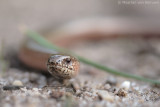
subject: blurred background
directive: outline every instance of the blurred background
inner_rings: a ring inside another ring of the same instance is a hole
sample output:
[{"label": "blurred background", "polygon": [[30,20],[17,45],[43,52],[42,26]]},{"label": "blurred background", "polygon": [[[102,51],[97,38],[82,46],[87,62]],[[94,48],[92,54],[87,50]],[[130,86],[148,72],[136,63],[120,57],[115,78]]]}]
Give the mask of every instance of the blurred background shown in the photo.
[{"label": "blurred background", "polygon": [[[71,0],[63,1],[65,0],[36,0],[32,1],[26,0],[0,0],[0,41],[4,46],[3,50],[10,54],[7,57],[11,56],[12,52],[17,54],[19,49],[22,45],[25,39],[25,35],[20,32],[19,28],[24,25],[28,28],[37,31],[46,30],[55,30],[59,28],[67,27],[68,32],[72,32],[79,31],[79,33],[84,31],[87,29],[96,29],[96,31],[104,32],[106,34],[116,34],[121,35],[125,34],[125,35],[129,34],[131,37],[136,35],[140,36],[144,35],[155,36],[159,36],[160,20],[159,22],[160,14],[160,0],[83,0],[79,1]],[[115,41],[110,41],[112,45],[108,45],[109,41],[101,44],[103,46],[100,46],[95,42],[87,47],[86,48],[89,52],[85,52],[85,49],[76,48],[80,55],[84,55],[84,56],[92,58],[100,62],[102,62],[106,65],[110,65],[111,67],[120,69],[121,70],[128,71],[130,67],[126,67],[126,63],[130,62],[131,55],[127,58],[126,62],[123,59],[118,62],[115,62],[116,58],[113,54],[118,53],[114,50],[118,49],[123,48],[124,53],[126,53],[125,51],[131,52],[133,55],[135,50],[146,50],[153,51],[152,46],[156,46],[159,50],[159,45],[157,45],[158,41],[152,41],[148,47],[148,41],[138,40],[137,44],[133,38],[133,41],[129,40],[121,41],[120,43]],[[98,52],[94,52],[97,48],[96,45],[101,47],[102,53],[99,49],[99,53],[101,53],[101,57],[97,57]],[[137,60],[132,62],[129,66],[136,65],[139,60],[138,58]],[[122,47],[114,47],[114,43],[115,44]],[[148,67],[143,67],[149,71]],[[90,53],[94,53],[94,55],[89,55]],[[117,54],[121,56],[120,52]],[[157,72],[159,68],[157,65]],[[144,49],[138,49],[142,47]],[[14,58],[14,64],[16,61]],[[131,70],[136,71],[138,68],[135,70]],[[119,44],[123,44],[122,46]],[[92,46],[94,47],[92,50]],[[126,48],[124,47],[129,46]],[[133,49],[130,51],[128,50]],[[105,52],[102,51],[105,50]],[[103,58],[106,57],[106,59]]]},{"label": "blurred background", "polygon": [[[0,3],[0,39],[6,39],[5,42],[6,42],[8,46],[9,44],[13,46],[20,43],[16,41],[21,41],[23,37],[19,31],[19,26],[24,25],[31,29],[36,30],[47,28],[51,26],[57,27],[59,25],[75,20],[83,19],[88,18],[96,18],[98,17],[106,19],[109,17],[109,20],[116,18],[116,21],[119,17],[124,20],[123,16],[124,17],[126,17],[130,20],[133,20],[138,23],[142,21],[145,21],[143,22],[145,26],[149,26],[149,29],[155,30],[155,28],[159,30],[160,5],[159,0],[83,0],[79,1],[71,0],[63,1],[65,0],[36,0],[32,1],[26,0],[1,0]],[[111,23],[112,24],[114,21],[114,19]],[[148,22],[150,24],[145,24]]]},{"label": "blurred background", "polygon": [[[140,37],[143,35],[148,35],[151,37],[155,36],[159,36],[160,30],[160,20],[159,22],[160,14],[160,0],[83,0],[79,1],[71,0],[63,1],[65,0],[36,0],[32,1],[26,0],[0,0],[0,39],[1,43],[4,47],[3,49],[6,53],[7,58],[12,59],[15,66],[17,60],[12,57],[8,57],[13,55],[11,54],[17,54],[25,39],[25,35],[20,32],[19,28],[24,25],[28,28],[39,32],[43,30],[43,31],[56,30],[63,27],[70,33],[74,33],[78,31],[80,33],[89,29],[98,31],[103,33],[107,35],[114,34],[118,34],[119,36],[126,35],[133,37],[138,35]],[[135,51],[145,50],[150,51],[154,51],[153,46],[156,46],[159,52],[159,46],[158,41],[151,41],[151,43],[145,40],[134,40],[133,38],[128,40],[112,41],[107,41],[102,42],[100,46],[95,42],[90,45],[86,45],[89,47],[78,48],[76,47],[71,49],[78,51],[78,54],[91,58],[94,60],[101,62],[114,68],[117,68],[121,70],[127,71],[131,69],[127,67],[126,63],[130,66],[135,65],[138,69],[132,69],[131,71],[135,72],[139,69],[137,63],[140,59],[131,62],[131,56],[125,57],[127,55],[123,54],[126,60],[124,61],[121,55],[120,49],[124,51],[123,53],[134,54]],[[146,68],[151,62],[143,68],[149,72],[148,67]],[[94,52],[97,50],[97,46],[99,46],[99,52]],[[119,62],[115,61],[116,57],[120,60]],[[96,55],[100,53],[101,57]],[[112,55],[118,52],[118,55]],[[156,66],[158,71],[160,67]],[[89,55],[91,53],[94,55]],[[115,44],[117,45],[115,48]]]}]

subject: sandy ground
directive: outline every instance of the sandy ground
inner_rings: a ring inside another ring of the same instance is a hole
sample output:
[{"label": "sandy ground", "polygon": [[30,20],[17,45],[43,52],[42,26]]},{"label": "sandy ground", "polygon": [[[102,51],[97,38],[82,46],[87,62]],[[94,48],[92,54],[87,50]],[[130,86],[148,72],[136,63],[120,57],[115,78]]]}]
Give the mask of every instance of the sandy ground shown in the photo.
[{"label": "sandy ground", "polygon": [[[37,106],[42,107],[46,106],[47,107],[53,106],[62,107],[94,107],[117,106],[159,106],[160,102],[160,94],[159,87],[146,83],[124,78],[115,76],[112,75],[82,64],[81,63],[81,68],[80,73],[75,79],[71,80],[72,86],[65,87],[63,86],[54,86],[58,84],[51,76],[35,72],[37,71],[24,66],[17,58],[17,54],[21,43],[25,36],[20,33],[18,29],[19,25],[24,24],[30,28],[34,30],[40,29],[49,26],[53,26],[67,20],[71,20],[79,17],[95,15],[100,12],[105,13],[107,8],[104,1],[100,3],[95,1],[96,2],[91,2],[88,0],[84,7],[77,10],[75,4],[79,4],[76,1],[76,3],[71,0],[62,6],[61,2],[58,2],[47,0],[47,2],[42,0],[37,0],[30,2],[27,0],[18,0],[12,1],[2,0],[0,3],[0,12],[1,16],[0,21],[1,24],[0,29],[0,40],[4,42],[4,46],[3,50],[4,54],[7,60],[0,59],[0,102],[1,106],[8,107],[19,107],[23,106],[30,107],[35,107]],[[160,80],[159,76],[160,66],[159,67],[160,60],[159,56],[160,52],[160,44],[159,39],[127,38],[122,38],[120,39],[115,39],[104,41],[84,43],[76,46],[71,47],[71,50],[75,52],[80,55],[119,71],[131,73],[140,75],[149,78]],[[13,84],[16,80],[21,81],[23,85],[20,89],[14,90],[7,90],[4,86]],[[67,11],[71,11],[72,9],[74,10],[72,13]],[[73,3],[73,7],[71,8],[71,3]],[[64,13],[68,13],[65,16]]]},{"label": "sandy ground", "polygon": [[[22,63],[20,63],[16,56],[12,56],[6,61],[10,61],[11,67],[8,67],[6,71],[2,69],[0,83],[1,90],[1,94],[0,100],[2,105],[7,107],[13,106],[17,107],[18,106],[51,106],[55,105],[58,107],[72,107],[77,106],[84,107],[89,107],[96,106],[94,107],[115,106],[158,106],[159,104],[160,95],[159,88],[156,86],[146,83],[133,80],[115,76],[109,74],[85,65],[81,63],[81,67],[80,74],[76,78],[70,81],[74,85],[68,86],[63,86],[57,82],[50,76],[35,72],[36,70],[31,69],[24,67]],[[78,54],[89,58],[102,64],[118,70],[124,72],[132,73],[146,77],[146,78],[159,79],[159,56],[157,56],[159,49],[158,50],[159,40],[153,39],[148,40],[140,38],[135,38],[129,39],[124,38],[120,39],[86,43],[76,46],[72,47],[72,50]],[[15,90],[11,90],[5,87],[6,86],[14,84],[15,80],[20,80],[24,86],[19,89]],[[152,49],[156,49],[156,55]],[[149,45],[153,48],[148,48]],[[1,61],[2,66],[3,61]]]}]

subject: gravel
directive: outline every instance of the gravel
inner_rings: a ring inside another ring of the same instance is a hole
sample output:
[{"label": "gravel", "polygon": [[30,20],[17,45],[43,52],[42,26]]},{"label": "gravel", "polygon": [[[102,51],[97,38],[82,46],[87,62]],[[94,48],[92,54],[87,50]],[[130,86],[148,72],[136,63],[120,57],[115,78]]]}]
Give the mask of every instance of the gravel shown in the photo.
[{"label": "gravel", "polygon": [[[159,106],[160,98],[160,92],[158,87],[142,82],[133,80],[111,75],[88,66],[81,64],[81,71],[79,75],[75,78],[69,81],[71,85],[65,86],[56,81],[52,76],[39,73],[35,70],[25,69],[25,67],[21,67],[21,63],[20,66],[13,67],[13,66],[9,67],[7,71],[2,71],[0,75],[0,98],[1,106],[9,107],[13,106],[15,107],[20,106],[24,106],[28,107],[29,106],[33,107],[40,106],[46,106],[51,107],[49,106],[64,107],[68,106],[71,107],[90,107],[119,106]],[[97,62],[103,63],[105,65],[111,66],[116,69],[123,71],[128,69],[132,73],[138,74],[144,76],[149,72],[139,72],[142,66],[148,66],[149,69],[149,62],[154,62],[156,56],[152,54],[144,53],[145,57],[143,56],[145,60],[138,63],[140,57],[139,54],[135,54],[136,52],[144,48],[136,46],[139,42],[135,43],[136,39],[120,39],[118,40],[111,40],[107,42],[107,43],[103,41],[99,42],[100,49],[98,51],[103,54],[100,56],[95,55],[95,57],[87,56],[94,59],[93,60],[97,59]],[[79,46],[72,47],[73,51],[86,57],[88,54],[82,54],[82,49],[84,53],[94,52],[92,51],[98,47],[93,45],[85,47],[87,43]],[[12,84],[16,82],[23,83],[23,87],[16,88],[16,90],[13,89],[5,90],[4,87],[9,86],[15,86]],[[156,70],[159,67],[157,59],[153,68],[151,65],[153,75],[151,75],[150,79],[154,75],[156,79],[158,76]],[[123,48],[129,41],[133,42],[132,45],[137,49],[133,48],[131,52],[130,46],[127,48]],[[150,39],[150,43],[157,43],[158,41],[154,39]],[[116,57],[124,61],[117,62]],[[106,61],[102,60],[104,56],[105,56]],[[91,50],[86,50],[87,47]],[[115,57],[115,53],[118,55]],[[145,42],[144,40],[140,42]],[[120,50],[115,50],[118,48]],[[147,59],[152,56],[152,58]],[[87,44],[93,44],[92,43]]]}]

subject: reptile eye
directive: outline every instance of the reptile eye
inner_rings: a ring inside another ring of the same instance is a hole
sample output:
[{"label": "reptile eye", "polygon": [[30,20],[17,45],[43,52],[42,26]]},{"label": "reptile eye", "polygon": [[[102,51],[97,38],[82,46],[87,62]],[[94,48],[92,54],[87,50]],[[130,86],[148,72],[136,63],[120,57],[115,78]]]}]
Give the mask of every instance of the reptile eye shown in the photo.
[{"label": "reptile eye", "polygon": [[70,63],[71,61],[70,57],[69,59],[68,57],[66,60],[67,63]]}]

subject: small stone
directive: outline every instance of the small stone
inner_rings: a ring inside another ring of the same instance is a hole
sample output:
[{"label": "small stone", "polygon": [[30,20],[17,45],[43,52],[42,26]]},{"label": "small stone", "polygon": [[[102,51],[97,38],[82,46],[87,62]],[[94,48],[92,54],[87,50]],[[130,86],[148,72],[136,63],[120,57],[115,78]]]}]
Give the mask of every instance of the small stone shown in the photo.
[{"label": "small stone", "polygon": [[78,84],[75,82],[73,82],[72,85],[73,85],[75,90],[79,90],[80,88],[79,84]]},{"label": "small stone", "polygon": [[100,84],[97,84],[96,88],[98,89],[102,89],[104,87],[103,84],[99,83]]},{"label": "small stone", "polygon": [[113,93],[117,92],[117,88],[116,87],[112,87],[108,89],[108,91]]},{"label": "small stone", "polygon": [[76,93],[76,95],[80,97],[82,93],[80,90],[77,90]]},{"label": "small stone", "polygon": [[3,86],[3,90],[20,90],[18,89],[22,88],[22,86],[18,86],[10,85],[5,85],[7,86]]},{"label": "small stone", "polygon": [[127,92],[123,89],[119,89],[119,90],[116,95],[117,95],[121,97],[126,97],[127,96]]},{"label": "small stone", "polygon": [[63,96],[64,96],[64,92],[62,91],[57,91],[53,90],[50,94],[50,97],[58,100]]},{"label": "small stone", "polygon": [[20,80],[16,80],[11,84],[14,86],[23,86],[23,84]]},{"label": "small stone", "polygon": [[26,89],[28,88],[24,87],[20,89],[25,92],[28,90]]},{"label": "small stone", "polygon": [[124,81],[121,85],[120,87],[126,90],[129,90],[131,82],[130,84],[130,81]]},{"label": "small stone", "polygon": [[39,89],[37,88],[33,88],[33,92],[34,91],[38,92]]},{"label": "small stone", "polygon": [[38,88],[34,88],[32,89],[34,93],[34,95],[36,95],[38,96],[42,94],[40,93]]},{"label": "small stone", "polygon": [[108,84],[105,84],[104,87],[105,90],[108,90],[112,87]]},{"label": "small stone", "polygon": [[115,96],[115,101],[119,101],[120,99],[120,97],[119,96]]},{"label": "small stone", "polygon": [[114,96],[110,95],[107,91],[104,91],[100,90],[102,91],[98,91],[98,96],[100,100],[104,100],[103,99],[107,101],[112,102],[114,101]]}]

